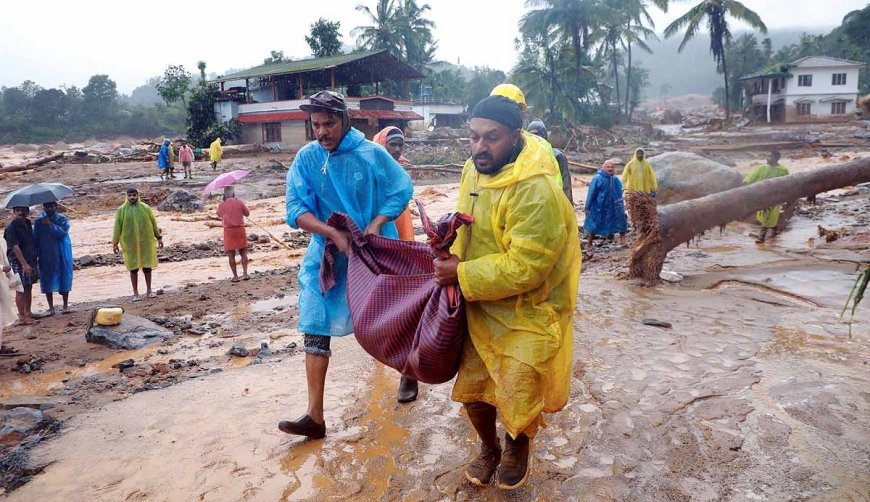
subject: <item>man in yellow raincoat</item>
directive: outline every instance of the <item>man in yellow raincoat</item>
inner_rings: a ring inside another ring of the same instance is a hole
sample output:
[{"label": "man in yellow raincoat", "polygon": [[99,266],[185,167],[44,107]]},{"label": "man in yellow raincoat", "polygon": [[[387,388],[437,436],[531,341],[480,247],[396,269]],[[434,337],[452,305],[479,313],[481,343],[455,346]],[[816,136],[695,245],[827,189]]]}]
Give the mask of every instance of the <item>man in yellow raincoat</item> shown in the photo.
[{"label": "man in yellow raincoat", "polygon": [[209,151],[209,155],[211,163],[213,170],[216,170],[218,163],[221,161],[223,152],[221,144],[221,138],[218,138],[210,144]]},{"label": "man in yellow raincoat", "polygon": [[146,297],[151,298],[156,297],[151,288],[152,269],[157,267],[157,248],[163,248],[162,236],[151,208],[139,199],[139,194],[137,188],[129,188],[126,193],[126,201],[119,208],[116,214],[112,243],[114,253],[118,254],[123,250],[124,263],[130,274],[131,283],[134,294],[131,301],[137,301],[141,299],[138,288],[138,270],[142,269],[146,284]]},{"label": "man in yellow raincoat", "polygon": [[649,229],[651,222],[642,221],[645,216],[655,212],[655,198],[658,187],[657,180],[653,168],[645,156],[644,148],[637,148],[633,157],[625,166],[621,177],[623,185],[626,208],[634,226],[643,234]]},{"label": "man in yellow raincoat", "polygon": [[[787,169],[779,163],[781,155],[778,150],[771,150],[766,164],[753,169],[743,181],[747,184],[751,184],[763,181],[769,179],[788,175],[789,173]],[[764,243],[769,230],[776,235],[781,209],[781,205],[777,205],[757,212],[756,217],[761,227],[756,243]]]},{"label": "man in yellow raincoat", "polygon": [[[554,176],[559,171],[551,150],[522,133],[522,115],[516,103],[501,96],[489,96],[473,107],[470,125],[472,156],[465,164],[461,179],[458,210],[474,216],[472,227],[461,228],[449,259],[435,261],[436,282],[443,285],[458,283],[465,298],[469,336],[465,343],[452,398],[465,404],[466,412],[482,443],[481,453],[466,467],[466,478],[479,486],[489,485],[498,469],[498,488],[515,489],[527,482],[533,441],[538,428],[546,425],[541,414],[560,411],[568,400],[572,357],[572,322],[581,266],[580,248],[575,214]],[[497,414],[506,430],[504,452],[496,433]]]}]

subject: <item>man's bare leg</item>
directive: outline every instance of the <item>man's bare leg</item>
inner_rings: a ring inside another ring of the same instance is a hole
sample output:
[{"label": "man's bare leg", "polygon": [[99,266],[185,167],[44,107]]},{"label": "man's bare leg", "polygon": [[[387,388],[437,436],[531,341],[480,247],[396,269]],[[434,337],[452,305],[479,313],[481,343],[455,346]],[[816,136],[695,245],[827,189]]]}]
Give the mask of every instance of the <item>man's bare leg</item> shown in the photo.
[{"label": "man's bare leg", "polygon": [[308,408],[307,413],[315,422],[324,423],[324,403],[325,379],[329,362],[329,357],[307,353],[305,358],[308,395]]},{"label": "man's bare leg", "polygon": [[152,274],[151,270],[147,270],[147,271],[143,269],[143,275],[145,279],[146,287],[146,296],[151,296],[152,294],[152,289],[151,284]]},{"label": "man's bare leg", "polygon": [[48,307],[48,311],[49,315],[54,315],[55,311],[53,303],[53,293],[51,292],[47,292],[49,293],[45,293],[46,300]]},{"label": "man's bare leg", "polygon": [[70,311],[69,306],[68,299],[69,301],[69,293],[68,291],[66,292],[60,292],[63,302],[62,311],[63,313],[67,313]]},{"label": "man's bare leg", "polygon": [[134,271],[130,271],[130,278],[133,291],[135,299],[139,296],[138,287],[138,270],[132,270]]},{"label": "man's bare leg", "polygon": [[239,282],[239,278],[237,272],[237,265],[235,256],[236,254],[236,250],[228,250],[227,253],[229,264],[233,275],[232,282]]},{"label": "man's bare leg", "polygon": [[249,278],[248,273],[248,259],[246,249],[242,248],[244,249],[239,250],[240,255],[243,274],[242,278],[246,280],[250,279]]}]

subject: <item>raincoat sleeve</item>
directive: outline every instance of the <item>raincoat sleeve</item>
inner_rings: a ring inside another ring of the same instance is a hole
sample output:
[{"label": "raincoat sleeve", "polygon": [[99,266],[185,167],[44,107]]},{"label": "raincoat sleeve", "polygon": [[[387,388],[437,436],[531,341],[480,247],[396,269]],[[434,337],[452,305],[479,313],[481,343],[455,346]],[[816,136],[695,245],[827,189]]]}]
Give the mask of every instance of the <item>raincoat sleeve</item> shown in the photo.
[{"label": "raincoat sleeve", "polygon": [[115,221],[112,241],[113,245],[117,245],[120,241],[123,229],[124,216],[125,210],[125,206],[121,206],[117,211]]},{"label": "raincoat sleeve", "polygon": [[[53,239],[60,240],[64,239],[70,228],[69,220],[65,217],[58,214],[56,217],[56,223],[49,220],[48,231],[49,234]],[[34,225],[34,234],[35,232],[36,227]]]},{"label": "raincoat sleeve", "polygon": [[567,242],[568,234],[560,208],[562,193],[542,175],[520,183],[511,194],[504,220],[504,231],[500,238],[504,252],[491,254],[460,263],[458,267],[459,282],[464,297],[470,301],[492,301],[519,295],[540,286],[556,264]]},{"label": "raincoat sleeve", "polygon": [[377,162],[380,167],[377,172],[383,187],[382,193],[382,201],[377,210],[378,214],[385,216],[391,220],[395,219],[406,209],[413,194],[413,186],[409,175],[384,149],[378,148],[373,151]]},{"label": "raincoat sleeve", "polygon": [[650,190],[653,192],[658,192],[658,183],[656,175],[654,170],[649,162],[644,159],[644,163],[647,169],[648,175],[650,179],[652,189]]},{"label": "raincoat sleeve", "polygon": [[600,176],[595,176],[592,180],[589,185],[584,207],[585,210],[590,210],[592,204],[596,197],[601,185],[601,180]]},{"label": "raincoat sleeve", "polygon": [[621,176],[622,182],[625,186],[630,187],[632,186],[632,179],[634,168],[634,161],[632,160],[627,163],[624,167],[623,172]]},{"label": "raincoat sleeve", "polygon": [[761,174],[763,170],[764,166],[759,166],[752,170],[744,179],[744,183],[748,184],[752,184],[757,182],[762,178]]},{"label": "raincoat sleeve", "polygon": [[147,216],[152,226],[155,239],[161,239],[161,232],[157,224],[157,222],[152,210],[150,207],[146,207],[147,212]]},{"label": "raincoat sleeve", "polygon": [[297,222],[298,217],[307,212],[315,213],[316,204],[314,192],[308,179],[304,172],[305,168],[305,162],[302,155],[297,155],[287,175],[286,184],[286,223],[293,228],[299,228]]}]

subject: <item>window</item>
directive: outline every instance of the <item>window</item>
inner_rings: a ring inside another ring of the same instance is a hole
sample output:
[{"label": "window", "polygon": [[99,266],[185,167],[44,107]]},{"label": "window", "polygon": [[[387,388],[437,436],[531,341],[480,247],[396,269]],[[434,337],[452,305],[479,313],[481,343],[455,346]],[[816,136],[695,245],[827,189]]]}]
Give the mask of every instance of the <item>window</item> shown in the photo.
[{"label": "window", "polygon": [[839,102],[835,102],[831,103],[831,115],[842,115],[846,113],[846,102],[841,101]]},{"label": "window", "polygon": [[798,86],[801,87],[811,87],[812,85],[812,75],[799,75],[798,78]]},{"label": "window", "polygon": [[801,102],[796,104],[797,115],[802,116],[811,116],[811,103]]},{"label": "window", "polygon": [[264,143],[281,143],[281,122],[272,122],[270,123],[264,123],[262,127],[263,129],[263,139]]},{"label": "window", "polygon": [[836,86],[845,85],[846,85],[846,73],[836,73],[832,75],[832,85]]}]

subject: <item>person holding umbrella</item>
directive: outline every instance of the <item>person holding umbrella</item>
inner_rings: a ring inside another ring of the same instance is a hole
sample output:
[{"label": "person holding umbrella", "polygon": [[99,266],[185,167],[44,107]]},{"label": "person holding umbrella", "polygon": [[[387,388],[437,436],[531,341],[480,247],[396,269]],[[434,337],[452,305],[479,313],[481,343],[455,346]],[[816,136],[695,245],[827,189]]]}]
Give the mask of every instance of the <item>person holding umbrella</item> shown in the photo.
[{"label": "person holding umbrella", "polygon": [[124,264],[129,272],[134,295],[132,301],[137,301],[141,299],[138,288],[138,270],[142,269],[146,284],[146,297],[151,298],[156,297],[151,288],[152,269],[157,267],[157,248],[163,248],[162,236],[151,208],[139,199],[138,189],[130,187],[126,193],[126,200],[119,208],[116,214],[112,244],[114,253],[119,254],[123,249]]},{"label": "person holding umbrella", "polygon": [[15,301],[19,316],[18,325],[31,325],[39,322],[33,319],[32,306],[32,286],[39,280],[36,249],[34,244],[32,224],[29,218],[29,207],[17,205],[13,207],[15,219],[4,229],[4,237],[7,249],[6,255],[11,268],[20,278],[24,291],[16,291],[16,297]]},{"label": "person holding umbrella", "polygon": [[247,243],[247,237],[244,218],[250,215],[249,211],[243,202],[236,198],[233,186],[226,186],[223,190],[223,202],[217,206],[217,215],[221,218],[223,227],[224,248],[227,253],[231,270],[233,274],[231,282],[236,283],[240,281],[237,271],[237,266],[235,256],[237,250],[240,254],[243,273],[241,280],[250,280],[247,272],[248,264],[248,259],[246,251]]},{"label": "person holding umbrella", "polygon": [[47,202],[43,204],[44,212],[35,222],[33,229],[33,238],[37,255],[41,289],[46,297],[49,315],[54,315],[53,293],[59,292],[63,301],[62,313],[66,314],[70,312],[68,300],[73,278],[73,261],[71,243],[69,234],[70,224],[68,219],[57,212],[57,202]]}]

